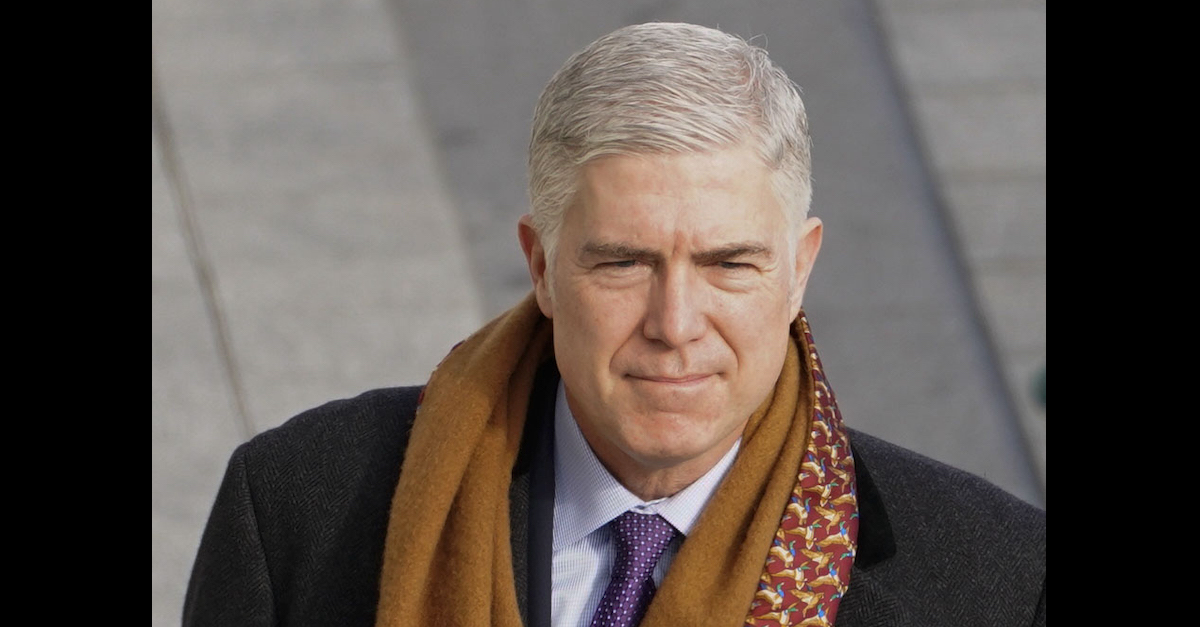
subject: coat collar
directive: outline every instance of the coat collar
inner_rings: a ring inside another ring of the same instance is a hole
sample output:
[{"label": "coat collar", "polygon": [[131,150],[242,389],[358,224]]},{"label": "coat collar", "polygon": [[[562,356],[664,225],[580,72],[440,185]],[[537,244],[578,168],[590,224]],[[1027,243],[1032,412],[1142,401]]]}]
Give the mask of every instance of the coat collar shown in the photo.
[{"label": "coat collar", "polygon": [[896,551],[894,536],[883,499],[869,471],[868,461],[863,458],[861,449],[854,446],[855,430],[849,429],[849,436],[854,462],[859,514],[858,547],[854,563],[856,569],[869,569],[892,557]]},{"label": "coat collar", "polygon": [[559,376],[555,362],[551,360],[539,368],[531,394],[521,448],[513,472],[513,479],[510,489],[510,537],[512,544],[514,573],[519,607],[523,621],[530,627],[550,627],[554,483],[553,443],[554,439],[554,402]]},{"label": "coat collar", "polygon": [[882,583],[877,573],[897,552],[894,534],[881,492],[871,476],[869,465],[860,448],[854,447],[855,431],[849,428],[849,437],[854,458],[859,515],[858,546],[847,592],[839,605],[836,627],[903,627],[914,624],[905,607],[894,593]]}]

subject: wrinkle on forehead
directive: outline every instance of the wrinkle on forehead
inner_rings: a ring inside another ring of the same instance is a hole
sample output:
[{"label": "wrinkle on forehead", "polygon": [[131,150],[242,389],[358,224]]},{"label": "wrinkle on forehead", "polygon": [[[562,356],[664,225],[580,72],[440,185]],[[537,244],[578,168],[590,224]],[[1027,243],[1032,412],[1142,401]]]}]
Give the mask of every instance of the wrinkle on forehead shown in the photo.
[{"label": "wrinkle on forehead", "polygon": [[[657,240],[659,245],[671,241],[694,257],[699,256],[715,261],[734,252],[760,255],[765,251],[774,261],[795,247],[788,237],[787,218],[771,188],[771,172],[750,149],[738,148],[711,153],[626,155],[601,158],[590,163],[581,171],[579,192],[570,210],[584,233],[583,241],[578,241],[575,256],[598,252],[599,247],[607,248],[606,253],[614,253],[617,245],[640,250],[648,240]],[[721,220],[721,210],[743,215],[738,221]],[[629,258],[650,256],[644,251],[629,250]],[[709,217],[697,219],[697,213],[707,213]],[[782,221],[774,225],[776,216]],[[713,167],[714,158],[720,166]]]}]

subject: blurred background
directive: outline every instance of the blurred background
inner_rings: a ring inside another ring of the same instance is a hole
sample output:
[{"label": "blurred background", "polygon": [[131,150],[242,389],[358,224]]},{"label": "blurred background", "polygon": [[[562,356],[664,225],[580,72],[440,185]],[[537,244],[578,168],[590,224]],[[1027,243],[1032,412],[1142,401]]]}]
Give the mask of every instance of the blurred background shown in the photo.
[{"label": "blurred background", "polygon": [[621,25],[649,21],[687,21],[720,28],[762,45],[803,89],[814,142],[814,214],[825,221],[825,242],[804,301],[818,346],[847,424],[985,477],[1027,501],[1045,506],[1045,213],[1045,0],[618,0],[604,3],[579,0],[152,0],[152,619],[155,626],[177,624],[192,560],[227,459],[237,444],[309,407],[376,387],[420,383],[453,344],[519,300],[530,287],[516,237],[516,219],[526,211],[524,155],[533,105],[543,85],[571,53]]}]

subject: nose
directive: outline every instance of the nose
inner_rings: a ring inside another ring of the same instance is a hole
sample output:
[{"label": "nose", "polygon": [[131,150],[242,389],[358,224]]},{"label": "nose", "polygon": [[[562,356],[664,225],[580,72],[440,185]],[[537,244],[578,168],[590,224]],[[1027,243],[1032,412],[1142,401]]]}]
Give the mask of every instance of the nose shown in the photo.
[{"label": "nose", "polygon": [[709,323],[705,302],[706,294],[697,274],[689,269],[677,268],[663,270],[651,288],[650,300],[644,324],[644,334],[648,339],[660,341],[671,347],[679,347],[703,337],[707,330]]}]

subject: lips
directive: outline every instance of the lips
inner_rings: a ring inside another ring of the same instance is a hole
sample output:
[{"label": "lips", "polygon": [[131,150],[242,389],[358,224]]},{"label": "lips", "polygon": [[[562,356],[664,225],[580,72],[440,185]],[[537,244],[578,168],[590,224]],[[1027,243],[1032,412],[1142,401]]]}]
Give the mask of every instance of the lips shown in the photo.
[{"label": "lips", "polygon": [[690,375],[676,376],[647,375],[633,374],[629,375],[631,378],[658,383],[673,384],[685,384],[697,382],[704,380],[714,375],[707,373]]}]

